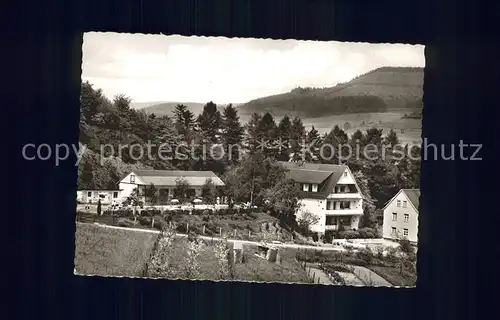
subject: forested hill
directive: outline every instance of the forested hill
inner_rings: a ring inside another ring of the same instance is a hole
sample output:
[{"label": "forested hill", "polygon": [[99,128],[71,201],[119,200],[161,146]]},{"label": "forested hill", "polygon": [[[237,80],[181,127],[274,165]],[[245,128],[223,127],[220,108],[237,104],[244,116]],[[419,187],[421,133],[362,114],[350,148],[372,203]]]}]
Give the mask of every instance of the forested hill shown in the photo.
[{"label": "forested hill", "polygon": [[[136,161],[130,158],[128,148],[134,144],[145,145],[148,140],[155,142],[169,135],[173,136],[173,125],[171,119],[167,117],[157,117],[153,115],[147,115],[143,110],[136,110],[130,107],[130,99],[123,95],[118,96],[112,101],[105,97],[100,89],[94,89],[90,83],[84,82],[81,87],[80,142],[84,145],[86,150],[79,164],[78,189],[113,188],[115,183],[119,180],[120,176],[133,169],[147,168],[166,169],[173,166],[166,161],[149,161],[146,156],[140,161]],[[101,148],[114,157],[107,160],[101,159]],[[120,146],[127,146],[122,150],[120,155],[119,150]]]},{"label": "forested hill", "polygon": [[238,111],[243,114],[270,112],[277,117],[283,114],[291,114],[303,117],[316,117],[340,114],[372,112],[382,112],[398,110],[407,110],[411,112],[422,107],[424,69],[415,67],[382,67],[361,75],[346,83],[339,84],[329,88],[297,88],[287,93],[256,99],[239,106]]}]

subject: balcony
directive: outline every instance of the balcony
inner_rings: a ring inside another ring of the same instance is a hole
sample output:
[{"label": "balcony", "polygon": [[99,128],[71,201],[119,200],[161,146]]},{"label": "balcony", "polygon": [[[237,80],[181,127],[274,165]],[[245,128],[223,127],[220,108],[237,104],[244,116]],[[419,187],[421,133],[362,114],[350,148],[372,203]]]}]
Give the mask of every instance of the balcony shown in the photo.
[{"label": "balcony", "polygon": [[332,230],[333,231],[338,229],[338,225],[325,225],[325,230],[330,231],[328,230]]},{"label": "balcony", "polygon": [[363,215],[363,209],[361,208],[356,208],[354,209],[342,209],[328,210],[324,210],[324,211],[327,216],[330,215],[340,215],[338,216],[347,215]]},{"label": "balcony", "polygon": [[362,196],[360,195],[361,194],[357,192],[355,193],[332,193],[328,195],[327,199],[362,199]]}]

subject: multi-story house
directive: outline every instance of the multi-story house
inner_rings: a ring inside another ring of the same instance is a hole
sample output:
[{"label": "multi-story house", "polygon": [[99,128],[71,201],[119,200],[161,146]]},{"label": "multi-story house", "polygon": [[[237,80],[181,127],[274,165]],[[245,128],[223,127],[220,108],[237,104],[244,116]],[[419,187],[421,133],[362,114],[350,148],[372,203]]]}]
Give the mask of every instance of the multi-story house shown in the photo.
[{"label": "multi-story house", "polygon": [[340,226],[346,229],[356,229],[359,227],[360,219],[363,214],[363,197],[354,176],[348,167],[344,165],[321,164],[297,162],[280,162],[288,171],[291,179],[299,185],[300,191],[300,207],[296,215],[298,220],[306,212],[313,214],[319,218],[318,222],[310,227],[311,231],[316,233],[321,236],[330,231],[338,230]]},{"label": "multi-story house", "polygon": [[394,197],[387,202],[383,210],[383,236],[384,238],[393,240],[406,239],[414,243],[418,243],[418,217],[420,190],[418,189],[401,189]]}]

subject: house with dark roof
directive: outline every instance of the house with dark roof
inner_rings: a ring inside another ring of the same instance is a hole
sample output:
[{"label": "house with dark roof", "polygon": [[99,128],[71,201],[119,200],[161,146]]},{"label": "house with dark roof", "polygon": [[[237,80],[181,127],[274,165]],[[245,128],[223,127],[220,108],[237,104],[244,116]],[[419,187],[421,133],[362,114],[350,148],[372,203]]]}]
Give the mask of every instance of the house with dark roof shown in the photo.
[{"label": "house with dark roof", "polygon": [[311,227],[311,231],[315,232],[322,236],[327,232],[337,230],[341,227],[345,229],[357,229],[359,226],[360,219],[363,214],[363,197],[354,176],[347,165],[341,165],[323,164],[299,162],[280,162],[280,164],[288,170],[289,177],[296,183],[300,189],[300,207],[297,213],[297,220],[306,212],[316,215],[319,219],[319,222]]},{"label": "house with dark roof", "polygon": [[418,243],[418,219],[419,207],[420,189],[401,189],[395,196],[388,201],[383,209],[383,236],[384,238],[393,240],[406,239],[414,243]]},{"label": "house with dark roof", "polygon": [[[143,195],[147,186],[154,185],[158,193],[158,199],[160,204],[166,204],[176,198],[180,195],[175,194],[178,181],[181,180],[188,184],[186,198],[194,198],[201,197],[202,193],[202,189],[207,180],[211,180],[215,187],[221,187],[225,185],[223,181],[212,171],[192,171],[170,170],[134,170],[127,175],[119,182],[120,196],[120,201],[126,200],[137,187],[139,194]],[[141,200],[146,203],[145,197]]]}]

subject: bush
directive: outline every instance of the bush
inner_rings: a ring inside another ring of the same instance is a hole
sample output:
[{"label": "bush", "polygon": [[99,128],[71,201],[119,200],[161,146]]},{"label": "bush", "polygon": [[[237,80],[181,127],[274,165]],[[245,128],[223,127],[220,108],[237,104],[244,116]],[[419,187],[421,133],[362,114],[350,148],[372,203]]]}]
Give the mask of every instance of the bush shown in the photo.
[{"label": "bush", "polygon": [[397,251],[400,249],[395,247],[390,247],[387,251],[387,257],[386,255],[387,260],[391,261],[392,262],[396,261],[398,259],[397,255]]},{"label": "bush", "polygon": [[324,271],[328,273],[341,272],[346,272],[348,273],[352,271],[347,267],[347,266],[342,263],[325,263],[321,265],[321,267]]},{"label": "bush", "polygon": [[414,251],[412,246],[409,240],[405,239],[403,239],[399,241],[399,244],[402,252],[403,251],[405,253],[413,253]]},{"label": "bush", "polygon": [[372,228],[362,228],[358,230],[359,236],[359,238],[364,239],[371,239],[376,238],[378,237],[378,233],[376,229]]},{"label": "bush", "polygon": [[372,251],[370,249],[366,248],[363,249],[357,252],[356,256],[366,264],[371,264],[373,261],[374,256]]},{"label": "bush", "polygon": [[333,272],[329,274],[332,279],[332,282],[337,285],[345,285],[346,283],[344,279],[336,272]]},{"label": "bush", "polygon": [[146,210],[143,210],[141,211],[141,215],[152,217],[152,216],[161,215],[162,213],[162,211],[158,209],[150,209]]},{"label": "bush", "polygon": [[187,231],[186,224],[179,224],[178,226],[177,224],[176,230],[177,232],[182,233],[188,232]]},{"label": "bush", "polygon": [[169,211],[171,216],[176,215],[189,215],[190,213],[190,211],[189,210],[175,209],[177,210],[173,210]]},{"label": "bush", "polygon": [[214,210],[210,209],[193,209],[192,212],[193,215],[209,215],[214,214]]},{"label": "bush", "polygon": [[359,232],[357,231],[351,230],[347,230],[345,231],[339,232],[339,238],[344,239],[354,239],[359,238]]},{"label": "bush", "polygon": [[138,219],[139,224],[145,226],[150,226],[151,224],[151,219],[147,217],[141,216],[139,216]]},{"label": "bush", "polygon": [[119,209],[121,210],[112,211],[111,215],[112,214],[113,214],[120,217],[132,217],[133,215],[133,210],[131,209]]}]

